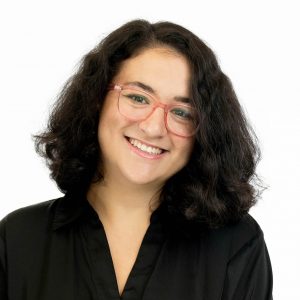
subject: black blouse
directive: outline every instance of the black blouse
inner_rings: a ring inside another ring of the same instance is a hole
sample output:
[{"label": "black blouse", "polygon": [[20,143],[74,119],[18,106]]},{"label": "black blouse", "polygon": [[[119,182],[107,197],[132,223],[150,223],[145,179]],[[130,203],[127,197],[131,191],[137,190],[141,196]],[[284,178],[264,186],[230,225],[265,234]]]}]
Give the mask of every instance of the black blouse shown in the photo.
[{"label": "black blouse", "polygon": [[214,230],[203,230],[195,226],[188,231],[186,227],[178,226],[170,216],[164,203],[152,213],[150,223],[141,245],[138,255],[121,296],[118,291],[118,287],[108,243],[103,226],[96,213],[85,198],[64,197],[44,202],[16,210],[5,217],[0,223],[0,300],[115,300],[238,300],[263,300],[272,299],[272,272],[268,253],[260,227],[249,214],[237,224]]}]

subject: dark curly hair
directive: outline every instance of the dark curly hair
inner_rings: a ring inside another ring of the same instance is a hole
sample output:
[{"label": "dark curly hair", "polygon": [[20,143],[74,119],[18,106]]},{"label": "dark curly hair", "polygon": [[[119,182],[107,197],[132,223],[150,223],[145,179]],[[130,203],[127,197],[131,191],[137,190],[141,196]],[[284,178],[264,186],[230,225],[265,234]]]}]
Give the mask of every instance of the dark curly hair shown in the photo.
[{"label": "dark curly hair", "polygon": [[122,62],[145,49],[157,46],[163,46],[174,49],[188,59],[191,69],[190,91],[193,103],[199,114],[200,128],[196,135],[194,148],[189,161],[185,167],[166,182],[160,195],[160,200],[167,203],[169,212],[185,220],[198,222],[212,228],[221,226],[238,220],[249,211],[250,207],[255,204],[260,195],[261,181],[255,172],[256,166],[261,157],[256,135],[249,124],[241,107],[229,79],[222,71],[212,50],[192,32],[174,23],[164,22],[150,23],[144,20],[132,20],[111,33],[83,58],[76,74],[69,79],[63,88],[53,109],[46,130],[34,136],[37,153],[44,157],[51,172],[51,178],[55,180],[62,193],[78,193],[87,191],[91,182],[103,179],[101,172],[101,150],[98,143],[97,132],[99,117],[108,86],[118,71]]}]

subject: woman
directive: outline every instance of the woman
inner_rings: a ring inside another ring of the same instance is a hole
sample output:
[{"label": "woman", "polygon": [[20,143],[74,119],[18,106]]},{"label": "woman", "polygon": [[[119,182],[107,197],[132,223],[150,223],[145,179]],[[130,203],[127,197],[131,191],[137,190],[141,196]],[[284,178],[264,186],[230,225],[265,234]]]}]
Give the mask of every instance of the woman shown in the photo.
[{"label": "woman", "polygon": [[46,160],[53,178],[65,196],[14,211],[0,222],[1,299],[146,299],[190,299],[257,299],[272,299],[272,273],[268,253],[260,227],[248,213],[258,197],[259,186],[253,180],[259,156],[255,135],[248,124],[228,78],[223,74],[212,51],[197,37],[185,28],[169,22],[149,23],[143,20],[135,20],[124,25],[107,36],[98,46],[85,56],[77,73],[67,82],[50,117],[47,130],[36,136],[36,149]]}]

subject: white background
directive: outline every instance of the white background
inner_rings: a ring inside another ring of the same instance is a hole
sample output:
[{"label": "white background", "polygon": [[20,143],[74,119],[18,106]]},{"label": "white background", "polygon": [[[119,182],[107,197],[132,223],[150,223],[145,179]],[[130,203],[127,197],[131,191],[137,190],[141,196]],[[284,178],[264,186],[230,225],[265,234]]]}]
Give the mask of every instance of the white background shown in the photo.
[{"label": "white background", "polygon": [[284,300],[299,299],[300,246],[299,195],[298,188],[300,160],[299,89],[300,54],[299,31],[300,25],[299,10],[295,1],[178,1],[127,1],[28,1],[8,1],[0,6],[0,36],[1,42],[0,53],[0,118],[1,146],[0,151],[1,181],[0,219],[14,209],[60,196],[55,184],[49,179],[48,171],[41,160],[35,153],[31,136],[43,128],[46,123],[48,112],[63,84],[75,69],[82,56],[111,31],[125,22],[135,18],[145,18],[150,21],[167,20],[181,24],[197,34],[216,52],[223,70],[231,79],[237,94],[260,140],[262,151],[262,160],[258,167],[258,171],[268,188],[262,195],[262,200],[250,211],[263,229],[273,265],[274,279],[274,298]]}]

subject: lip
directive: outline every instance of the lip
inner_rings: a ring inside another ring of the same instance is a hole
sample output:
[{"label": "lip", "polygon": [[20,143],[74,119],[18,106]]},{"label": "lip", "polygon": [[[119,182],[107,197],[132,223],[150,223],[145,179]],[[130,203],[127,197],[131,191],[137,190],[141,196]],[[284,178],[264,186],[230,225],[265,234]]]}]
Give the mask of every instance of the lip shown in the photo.
[{"label": "lip", "polygon": [[[159,149],[163,149],[163,152],[160,154],[151,154],[143,151],[136,147],[135,147],[130,143],[129,138],[130,137],[125,137],[125,139],[131,151],[138,155],[138,156],[152,160],[156,160],[160,159],[164,156],[166,155],[167,151],[162,148]],[[154,145],[148,144],[150,143],[145,143],[140,140],[137,139],[137,140],[146,145],[153,147],[160,148]]]},{"label": "lip", "polygon": [[124,137],[129,141],[129,139],[133,139],[138,141],[141,142],[141,143],[154,148],[158,148],[163,150],[164,151],[168,151],[168,150],[159,146],[152,144],[149,143],[139,139],[127,136]]}]

